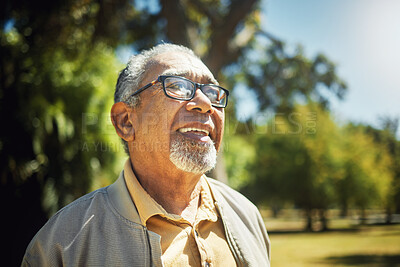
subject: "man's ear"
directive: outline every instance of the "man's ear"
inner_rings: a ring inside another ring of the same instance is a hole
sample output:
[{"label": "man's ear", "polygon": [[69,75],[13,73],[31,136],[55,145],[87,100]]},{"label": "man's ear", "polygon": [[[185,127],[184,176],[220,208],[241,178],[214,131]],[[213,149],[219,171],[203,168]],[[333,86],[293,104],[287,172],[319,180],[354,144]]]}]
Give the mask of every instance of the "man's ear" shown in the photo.
[{"label": "man's ear", "polygon": [[133,141],[135,137],[133,124],[131,120],[130,113],[132,110],[126,103],[122,102],[117,102],[112,106],[111,111],[111,119],[114,126],[118,135],[123,139],[128,142],[129,141]]}]

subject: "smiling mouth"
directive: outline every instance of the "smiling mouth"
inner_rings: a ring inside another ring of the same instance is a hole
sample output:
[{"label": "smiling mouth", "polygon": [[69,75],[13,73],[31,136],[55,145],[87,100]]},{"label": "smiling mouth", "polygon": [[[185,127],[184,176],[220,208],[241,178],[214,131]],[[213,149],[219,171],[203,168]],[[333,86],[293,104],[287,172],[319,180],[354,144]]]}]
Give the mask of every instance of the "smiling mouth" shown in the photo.
[{"label": "smiling mouth", "polygon": [[178,131],[186,137],[193,138],[191,139],[196,139],[200,141],[207,142],[211,140],[210,136],[209,135],[209,131],[208,131],[204,129],[189,127],[191,128],[180,128]]},{"label": "smiling mouth", "polygon": [[200,135],[204,135],[202,136],[207,135],[207,136],[209,135],[209,131],[203,129],[195,128],[181,128],[180,127],[179,132],[183,133],[192,132],[195,134]]}]

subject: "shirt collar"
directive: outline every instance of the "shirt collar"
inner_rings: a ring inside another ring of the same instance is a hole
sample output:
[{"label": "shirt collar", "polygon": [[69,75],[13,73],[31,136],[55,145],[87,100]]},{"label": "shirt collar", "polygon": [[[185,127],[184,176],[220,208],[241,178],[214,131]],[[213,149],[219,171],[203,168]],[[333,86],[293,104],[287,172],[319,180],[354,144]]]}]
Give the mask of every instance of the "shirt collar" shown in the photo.
[{"label": "shirt collar", "polygon": [[[130,159],[128,159],[125,164],[124,169],[124,179],[131,197],[137,208],[142,225],[146,225],[147,220],[153,216],[158,215],[177,221],[183,220],[181,216],[169,213],[149,195],[139,182],[132,169]],[[217,221],[218,214],[215,207],[213,195],[205,175],[200,178],[201,190],[200,194],[201,198],[196,217],[196,222],[203,220]]]},{"label": "shirt collar", "polygon": [[124,176],[127,187],[131,197],[137,208],[142,225],[146,225],[146,221],[151,217],[158,214],[165,214],[167,213],[164,208],[160,205],[146,192],[137,179],[132,169],[130,159],[128,159],[125,164],[124,169]]},{"label": "shirt collar", "polygon": [[203,175],[200,180],[201,184],[201,192],[200,194],[201,198],[199,207],[197,212],[196,219],[196,223],[197,223],[202,220],[208,220],[213,222],[217,221],[218,217],[218,214],[215,207],[214,200],[211,190],[205,175]]}]

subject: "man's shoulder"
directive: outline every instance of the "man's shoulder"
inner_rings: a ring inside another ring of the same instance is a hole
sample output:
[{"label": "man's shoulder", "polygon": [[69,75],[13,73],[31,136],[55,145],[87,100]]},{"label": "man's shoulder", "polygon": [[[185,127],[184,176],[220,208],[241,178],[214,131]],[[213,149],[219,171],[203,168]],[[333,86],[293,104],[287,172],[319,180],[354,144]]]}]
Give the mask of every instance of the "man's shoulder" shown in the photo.
[{"label": "man's shoulder", "polygon": [[[108,204],[107,195],[107,187],[104,187],[89,193],[75,200],[61,209],[52,216],[42,228],[38,233],[38,235],[44,234],[48,235],[49,231],[52,232],[57,227],[57,233],[71,233],[75,232],[74,230],[79,231],[83,224],[89,220],[90,220],[91,216],[96,216],[97,210],[102,210],[102,212],[106,212]],[[58,231],[63,229],[66,231]]]},{"label": "man's shoulder", "polygon": [[95,212],[102,206],[106,203],[106,188],[101,188],[85,195],[77,199],[61,209],[50,218],[46,223],[36,234],[28,246],[24,258],[24,262],[40,262],[44,264],[41,260],[45,260],[52,257],[54,255],[61,255],[63,249],[71,247],[74,242],[82,236],[86,234],[87,230],[94,221],[94,217],[99,217],[99,212]]},{"label": "man's shoulder", "polygon": [[[132,253],[128,255],[122,255],[124,250],[135,248],[137,259],[142,259],[138,253],[140,254],[139,246],[143,245],[144,236],[143,227],[135,222],[131,221],[123,216],[118,210],[112,200],[112,194],[118,195],[119,191],[111,192],[113,187],[114,184],[94,191],[85,195],[74,201],[60,210],[50,218],[46,224],[40,229],[30,243],[27,249],[23,260],[26,265],[32,264],[38,266],[45,266],[51,262],[57,262],[62,261],[67,266],[75,266],[82,265],[81,260],[84,260],[85,265],[112,265],[112,260],[124,259],[128,262],[132,262]],[[103,245],[108,243],[108,247]],[[125,244],[131,242],[128,246]]]},{"label": "man's shoulder", "polygon": [[101,188],[86,194],[73,201],[55,213],[49,220],[49,221],[56,220],[58,217],[63,216],[68,216],[75,213],[80,212],[85,209],[89,207],[94,208],[93,204],[104,204],[107,200],[106,201],[107,195],[107,187],[102,187],[104,188]]}]

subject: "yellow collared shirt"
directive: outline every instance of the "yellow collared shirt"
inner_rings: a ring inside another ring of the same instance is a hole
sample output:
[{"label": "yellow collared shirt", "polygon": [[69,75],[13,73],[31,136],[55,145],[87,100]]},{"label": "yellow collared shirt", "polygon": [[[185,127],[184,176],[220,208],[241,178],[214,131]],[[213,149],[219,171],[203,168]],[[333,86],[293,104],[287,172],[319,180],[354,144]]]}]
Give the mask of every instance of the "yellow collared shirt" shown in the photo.
[{"label": "yellow collared shirt", "polygon": [[222,221],[215,207],[212,192],[204,175],[200,180],[201,185],[200,204],[196,216],[195,222],[192,224],[178,215],[169,213],[150,196],[142,187],[132,171],[130,160],[127,160],[124,169],[125,179],[128,190],[137,208],[142,224],[146,226],[149,230],[161,235],[162,262],[166,266],[236,266],[236,262],[228,245],[226,238]]}]

